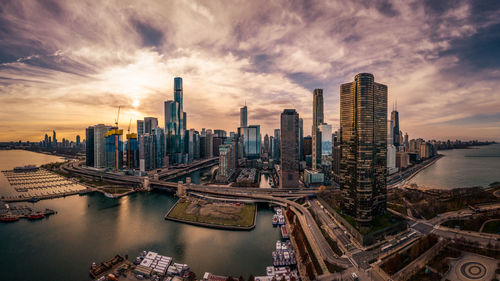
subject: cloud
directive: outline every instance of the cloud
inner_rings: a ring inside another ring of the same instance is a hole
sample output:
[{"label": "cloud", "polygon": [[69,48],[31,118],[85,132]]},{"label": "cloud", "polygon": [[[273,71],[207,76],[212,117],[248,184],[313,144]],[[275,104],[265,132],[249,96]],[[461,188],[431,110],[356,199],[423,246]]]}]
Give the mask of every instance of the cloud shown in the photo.
[{"label": "cloud", "polygon": [[[84,127],[96,123],[112,123],[118,106],[123,106],[123,120],[155,116],[163,123],[163,101],[173,98],[173,76],[184,77],[184,108],[188,114],[188,127],[237,130],[239,108],[247,101],[250,124],[260,124],[263,135],[279,127],[280,114],[284,108],[296,108],[304,122],[305,135],[309,134],[312,114],[312,90],[323,87],[325,100],[325,119],[337,129],[339,112],[339,85],[353,80],[355,73],[372,72],[377,82],[388,84],[391,105],[397,98],[402,130],[414,137],[435,138],[452,138],[459,135],[500,140],[500,130],[484,129],[484,133],[477,130],[484,120],[473,116],[496,116],[500,107],[500,70],[497,62],[500,19],[500,5],[495,1],[312,1],[237,1],[229,5],[223,1],[149,1],[147,5],[131,0],[93,1],[4,1],[0,10],[0,126],[11,133],[2,134],[0,141],[22,137],[37,141],[40,130],[54,128],[66,136],[83,135]],[[488,121],[488,128],[495,128],[498,123]]]}]

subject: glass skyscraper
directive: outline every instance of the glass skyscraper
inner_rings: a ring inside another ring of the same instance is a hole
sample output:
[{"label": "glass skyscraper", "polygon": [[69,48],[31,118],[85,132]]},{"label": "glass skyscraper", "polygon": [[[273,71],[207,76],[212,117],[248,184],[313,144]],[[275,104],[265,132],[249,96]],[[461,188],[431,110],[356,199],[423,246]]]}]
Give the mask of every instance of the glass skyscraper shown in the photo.
[{"label": "glass skyscraper", "polygon": [[321,163],[321,132],[318,126],[324,122],[323,97],[323,89],[315,89],[313,93],[313,113],[312,136],[312,167],[315,171]]},{"label": "glass skyscraper", "polygon": [[299,157],[298,153],[299,125],[299,116],[295,109],[285,109],[281,115],[281,137],[280,148],[281,154],[280,165],[281,163],[280,172],[280,188],[299,188]]},{"label": "glass skyscraper", "polygon": [[183,110],[183,87],[182,78],[178,77],[174,77],[174,100],[165,101],[164,106],[165,131],[166,139],[166,153],[169,160],[169,164],[173,165],[181,163],[185,161],[183,154],[187,152],[186,146],[188,146],[185,140],[186,130],[186,114]]},{"label": "glass skyscraper", "polygon": [[260,125],[251,125],[247,127],[240,128],[242,132],[243,138],[244,151],[247,158],[250,159],[256,159],[260,158],[260,139],[261,141],[260,132]]},{"label": "glass skyscraper", "polygon": [[340,85],[340,142],[341,150],[340,173],[340,185],[342,196],[342,212],[355,218],[358,226],[362,228],[370,228],[375,216],[385,213],[386,207],[386,182],[387,126],[387,85],[375,83],[373,74],[361,73],[355,76],[354,82]]}]

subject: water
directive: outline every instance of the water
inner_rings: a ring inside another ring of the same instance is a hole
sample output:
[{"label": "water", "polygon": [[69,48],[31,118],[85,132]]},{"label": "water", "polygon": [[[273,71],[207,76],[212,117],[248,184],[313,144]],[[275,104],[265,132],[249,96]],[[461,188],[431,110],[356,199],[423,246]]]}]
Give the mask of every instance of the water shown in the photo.
[{"label": "water", "polygon": [[422,171],[413,178],[409,183],[415,183],[420,186],[436,188],[449,189],[463,187],[480,186],[487,187],[491,182],[500,181],[500,144],[493,144],[493,145],[473,147],[472,149],[459,149],[438,151],[445,156],[438,160],[434,164]]},{"label": "water", "polygon": [[260,178],[260,183],[259,187],[262,188],[271,188],[271,185],[269,183],[269,174],[267,173],[261,173]]},{"label": "water", "polygon": [[[217,274],[238,276],[242,275],[246,278],[250,275],[265,275],[265,267],[272,263],[271,253],[275,246],[275,241],[280,237],[278,229],[272,227],[271,221],[273,212],[265,206],[259,206],[256,228],[251,231],[228,231],[205,228],[164,220],[164,215],[175,203],[176,199],[165,193],[150,192],[152,193],[139,193],[116,200],[107,198],[97,193],[84,196],[74,196],[49,200],[43,200],[35,204],[29,203],[21,203],[39,209],[51,208],[57,210],[58,214],[39,221],[21,220],[17,222],[0,224],[0,262],[1,280],[25,280],[29,279],[53,281],[62,280],[88,280],[88,269],[93,261],[100,262],[108,259],[117,254],[128,254],[130,260],[143,250],[153,250],[161,254],[173,257],[174,261],[188,264],[199,278],[206,271]],[[16,152],[18,161],[14,166],[24,165],[34,163],[31,152]],[[4,155],[13,151],[0,151],[0,164],[3,169],[10,169],[12,165],[4,161]],[[46,162],[54,162],[55,158],[47,157]],[[6,185],[1,185],[0,189],[5,189]]]}]

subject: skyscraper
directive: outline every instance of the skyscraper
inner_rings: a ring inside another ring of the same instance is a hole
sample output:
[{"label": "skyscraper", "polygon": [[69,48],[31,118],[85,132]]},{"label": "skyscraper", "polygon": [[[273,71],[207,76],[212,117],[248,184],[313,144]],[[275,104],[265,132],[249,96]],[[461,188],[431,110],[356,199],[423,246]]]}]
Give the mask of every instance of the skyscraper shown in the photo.
[{"label": "skyscraper", "polygon": [[57,146],[57,141],[56,134],[55,130],[53,130],[52,145],[55,149]]},{"label": "skyscraper", "polygon": [[332,156],[332,126],[328,124],[324,123],[321,123],[318,128],[321,133],[321,155],[324,156]]},{"label": "skyscraper", "polygon": [[240,109],[240,127],[247,127],[247,107],[245,102],[245,106],[241,108]]},{"label": "skyscraper", "polygon": [[94,167],[97,168],[105,168],[106,164],[105,161],[106,157],[105,156],[106,151],[105,142],[105,136],[106,132],[110,130],[112,126],[108,126],[103,124],[99,124],[95,126],[94,127]]},{"label": "skyscraper", "polygon": [[154,117],[145,117],[144,120],[144,133],[152,134],[155,129],[158,128],[158,119]]},{"label": "skyscraper", "polygon": [[400,141],[401,135],[400,137],[399,122],[399,114],[396,107],[391,113],[391,117],[393,134],[393,145],[398,149],[400,145]]},{"label": "skyscraper", "polygon": [[299,118],[299,161],[303,161],[304,160],[303,153],[303,119],[301,118]]},{"label": "skyscraper", "polygon": [[354,82],[342,84],[340,88],[340,142],[342,155],[340,165],[340,185],[342,196],[342,212],[355,218],[358,226],[363,229],[371,227],[373,218],[385,212],[386,208],[386,180],[387,128],[387,86],[374,82],[374,75],[367,73],[361,73],[355,76]]},{"label": "skyscraper", "polygon": [[273,155],[273,160],[276,161],[280,160],[280,138],[281,132],[280,134],[280,129],[276,129],[274,130]]},{"label": "skyscraper", "polygon": [[137,132],[138,136],[140,136],[144,134],[144,120],[137,120]]},{"label": "skyscraper", "polygon": [[239,133],[243,135],[243,141],[245,154],[248,159],[256,159],[260,158],[260,125],[249,125],[251,126],[239,128],[242,133]]},{"label": "skyscraper", "polygon": [[[86,129],[86,166],[91,167],[95,166],[94,165],[94,128],[95,127],[91,126],[87,128]],[[47,139],[47,134],[46,137]]]},{"label": "skyscraper", "polygon": [[183,81],[181,77],[174,77],[174,101],[178,103],[177,115],[178,123],[178,128],[176,134],[179,138],[180,150],[181,156],[186,151],[184,150],[185,146],[184,142],[185,140],[185,132],[187,124],[187,116],[183,110]]},{"label": "skyscraper", "polygon": [[319,129],[319,125],[323,123],[324,119],[323,108],[323,89],[315,89],[313,93],[313,113],[312,136],[312,166],[313,170],[317,169],[320,164],[321,166],[321,133]]},{"label": "skyscraper", "polygon": [[280,161],[281,165],[280,170],[280,188],[299,188],[299,157],[298,153],[299,151],[298,147],[299,131],[299,116],[295,109],[285,109],[281,115],[281,140],[280,145],[281,157]]}]

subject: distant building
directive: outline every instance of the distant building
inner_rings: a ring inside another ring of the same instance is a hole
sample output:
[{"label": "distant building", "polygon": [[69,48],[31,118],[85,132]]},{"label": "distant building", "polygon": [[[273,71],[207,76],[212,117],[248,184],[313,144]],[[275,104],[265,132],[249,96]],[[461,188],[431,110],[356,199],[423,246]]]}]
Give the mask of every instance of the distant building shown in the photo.
[{"label": "distant building", "polygon": [[260,158],[260,125],[249,125],[251,126],[239,128],[243,137],[243,141],[245,156],[249,159],[256,159]]},{"label": "distant building", "polygon": [[233,163],[232,158],[233,160],[233,148],[232,144],[224,144],[219,146],[219,168],[217,176],[217,181],[222,182],[227,182],[227,181],[231,175],[234,169]]},{"label": "distant building", "polygon": [[328,124],[324,123],[323,123],[319,125],[319,129],[321,138],[321,153],[322,157],[325,156],[331,156],[332,154],[332,126]]},{"label": "distant building", "polygon": [[387,86],[375,82],[373,74],[361,73],[355,76],[354,82],[342,84],[340,88],[340,143],[342,151],[342,156],[340,164],[340,185],[342,197],[342,212],[355,218],[358,226],[362,229],[371,228],[373,218],[386,212],[387,128]]},{"label": "distant building", "polygon": [[105,168],[106,166],[105,160],[106,158],[105,154],[106,154],[105,136],[106,132],[110,130],[113,127],[101,124],[99,124],[94,126],[94,167],[97,168]]},{"label": "distant building", "polygon": [[400,145],[400,139],[399,120],[399,114],[396,108],[391,112],[391,116],[393,135],[393,145],[398,149]]},{"label": "distant building", "polygon": [[80,140],[81,142],[80,137],[80,135],[77,135],[76,138],[76,146],[79,147],[80,145]]},{"label": "distant building", "polygon": [[127,140],[126,145],[126,165],[127,169],[135,169],[139,168],[139,147],[138,138],[137,134],[133,133],[131,133],[126,135]]},{"label": "distant building", "polygon": [[280,145],[281,139],[281,134],[280,129],[275,129],[274,131],[274,135],[273,142],[274,140],[273,146],[273,150],[272,157],[274,161],[280,161],[281,153],[280,149],[281,143]]},{"label": "distant building", "polygon": [[247,107],[245,102],[245,106],[241,108],[240,109],[240,127],[247,127]]},{"label": "distant building", "polygon": [[303,119],[301,118],[299,118],[299,161],[303,161],[304,160],[303,145],[304,147],[303,140],[304,136],[303,135]]},{"label": "distant building", "polygon": [[321,142],[321,132],[319,126],[321,124],[324,122],[323,99],[323,89],[315,89],[313,93],[313,113],[312,136],[312,167],[315,171],[321,164],[321,158],[322,153],[321,151],[322,147]]},{"label": "distant building", "polygon": [[396,152],[396,167],[400,170],[406,169],[410,164],[410,157],[408,152]]},{"label": "distant building", "polygon": [[312,137],[310,136],[306,136],[308,137],[304,137],[304,141],[303,156],[304,160],[307,155],[311,155],[312,157]]},{"label": "distant building", "polygon": [[138,136],[140,136],[144,134],[144,120],[137,120],[137,132]]},{"label": "distant building", "polygon": [[[95,166],[94,165],[94,126],[89,126],[86,130],[86,166],[91,167]],[[46,138],[47,140],[47,134],[46,136],[45,134]]]},{"label": "distant building", "polygon": [[280,188],[299,188],[299,162],[298,149],[299,127],[299,114],[293,109],[285,109],[281,115],[281,126],[280,149],[281,153],[280,162]]},{"label": "distant building", "polygon": [[158,126],[158,119],[154,117],[145,117],[144,120],[144,133],[152,134],[154,129],[155,130]]},{"label": "distant building", "polygon": [[387,171],[389,175],[397,172],[399,170],[396,166],[396,148],[393,144],[394,139],[393,134],[393,121],[388,119],[387,124],[388,128],[387,133],[388,131],[387,142]]},{"label": "distant building", "polygon": [[122,140],[123,130],[117,129],[111,129],[105,133],[105,147],[106,145],[105,152],[106,150],[105,159],[105,167],[112,170],[117,171],[122,170],[123,166],[123,142]]},{"label": "distant building", "polygon": [[215,131],[214,129],[214,136],[216,137],[223,138],[227,137],[227,134],[225,130],[216,129]]},{"label": "distant building", "polygon": [[304,171],[304,184],[308,187],[316,185],[322,185],[325,180],[324,174],[321,172],[315,170],[311,170],[307,169],[305,170]]}]

